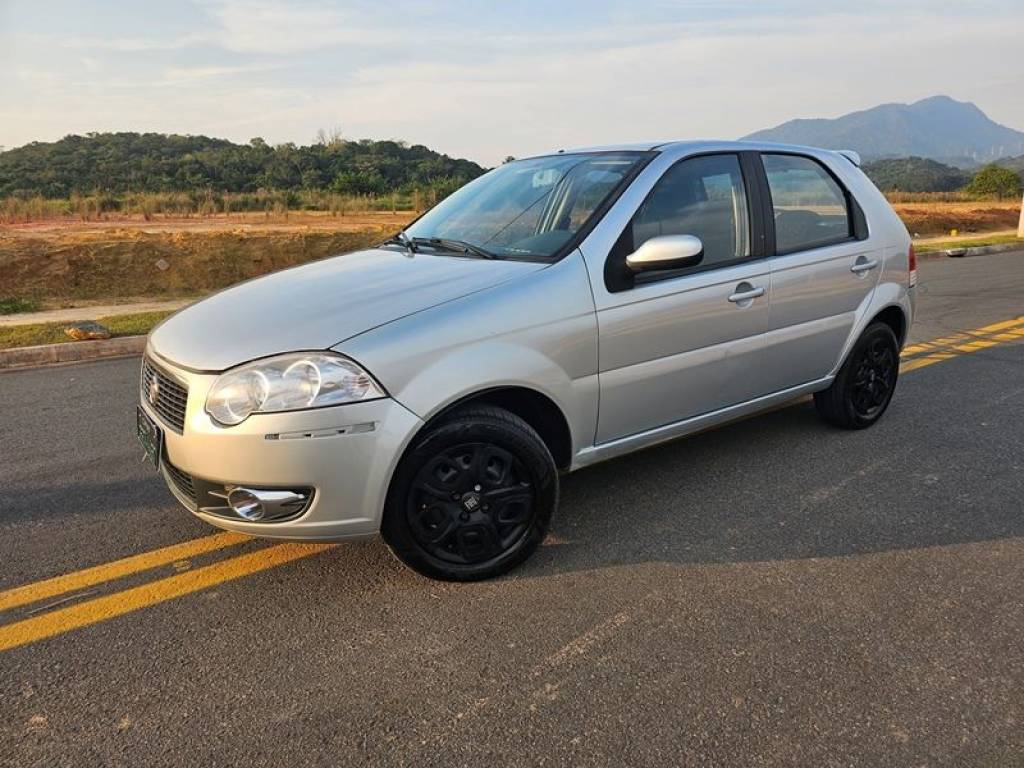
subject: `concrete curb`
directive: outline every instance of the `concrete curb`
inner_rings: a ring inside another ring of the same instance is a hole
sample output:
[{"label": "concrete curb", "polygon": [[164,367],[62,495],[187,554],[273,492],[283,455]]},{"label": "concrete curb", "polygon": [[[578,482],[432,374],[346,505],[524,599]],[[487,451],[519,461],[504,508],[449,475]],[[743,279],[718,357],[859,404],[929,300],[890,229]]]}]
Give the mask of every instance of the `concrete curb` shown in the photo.
[{"label": "concrete curb", "polygon": [[983,246],[956,248],[948,249],[940,252],[950,257],[964,257],[991,254],[1023,249],[1022,243],[1007,243],[1002,244]]},{"label": "concrete curb", "polygon": [[115,338],[106,340],[60,343],[0,350],[0,371],[98,359],[141,355],[145,347],[147,336],[140,335]]}]

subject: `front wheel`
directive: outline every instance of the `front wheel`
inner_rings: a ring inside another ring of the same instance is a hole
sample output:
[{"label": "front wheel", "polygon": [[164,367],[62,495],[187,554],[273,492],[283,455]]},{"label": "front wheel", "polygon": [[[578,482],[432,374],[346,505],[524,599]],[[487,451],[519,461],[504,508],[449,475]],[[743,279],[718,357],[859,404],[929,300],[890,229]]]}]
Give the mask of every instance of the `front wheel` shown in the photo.
[{"label": "front wheel", "polygon": [[829,389],[814,394],[814,402],[820,416],[829,423],[848,429],[862,429],[873,425],[887,409],[895,389],[899,371],[899,346],[895,335],[888,325],[878,322],[870,325],[858,339]]},{"label": "front wheel", "polygon": [[524,421],[506,410],[488,406],[471,406],[457,411],[419,436],[399,464],[389,490],[380,532],[398,559],[425,576],[444,580],[474,581],[506,573],[529,557],[544,539],[558,498],[558,474],[550,453],[538,434]]}]

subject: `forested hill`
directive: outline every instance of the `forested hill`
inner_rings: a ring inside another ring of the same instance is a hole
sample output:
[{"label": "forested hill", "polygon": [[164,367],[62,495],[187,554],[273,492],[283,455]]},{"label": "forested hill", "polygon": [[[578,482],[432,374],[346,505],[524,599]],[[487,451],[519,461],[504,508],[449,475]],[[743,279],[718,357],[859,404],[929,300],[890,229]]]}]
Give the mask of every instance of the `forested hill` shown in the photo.
[{"label": "forested hill", "polygon": [[899,190],[905,192],[948,192],[962,188],[971,181],[972,174],[954,167],[929,159],[916,157],[879,160],[863,164],[863,170],[880,190],[887,191]]},{"label": "forested hill", "polygon": [[337,139],[306,146],[287,144],[271,146],[258,137],[243,145],[209,137],[124,132],[71,135],[52,143],[36,142],[0,153],[0,197],[16,195],[41,195],[47,197],[67,197],[73,194],[187,191],[206,188],[222,192],[249,192],[261,189],[320,189],[343,193],[380,195],[396,191],[434,188],[451,189],[483,173],[485,169],[470,160],[452,158],[419,145],[410,146],[398,141],[349,141]]}]

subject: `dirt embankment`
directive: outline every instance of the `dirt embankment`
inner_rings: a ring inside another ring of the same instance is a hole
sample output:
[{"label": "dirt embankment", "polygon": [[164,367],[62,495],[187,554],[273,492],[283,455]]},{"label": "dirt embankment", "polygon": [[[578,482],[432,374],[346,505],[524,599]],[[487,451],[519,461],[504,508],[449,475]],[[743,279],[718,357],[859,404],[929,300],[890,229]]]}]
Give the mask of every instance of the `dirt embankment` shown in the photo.
[{"label": "dirt embankment", "polygon": [[169,297],[197,295],[283,268],[365,247],[380,240],[404,222],[391,221],[348,231],[333,231],[329,229],[275,228],[220,230],[206,226],[180,229],[102,228],[73,227],[40,229],[0,227],[0,296],[36,297],[49,306],[101,300],[116,300],[132,297]]},{"label": "dirt embankment", "polygon": [[[30,297],[49,307],[155,298],[192,297],[290,266],[365,247],[407,224],[416,215],[410,212],[377,212],[339,217],[324,214],[294,213],[275,218],[264,216],[177,219],[168,217],[146,221],[141,218],[94,222],[64,220],[0,226],[0,298]],[[894,207],[912,233],[924,237],[948,234],[952,228],[964,233],[1005,230],[1017,227],[1019,201],[997,202],[940,202],[896,203]]]},{"label": "dirt embankment", "polygon": [[989,202],[959,203],[897,203],[893,206],[911,234],[924,236],[948,234],[950,230],[957,229],[962,233],[987,232],[1016,228],[1020,213],[1020,201],[993,201]]}]

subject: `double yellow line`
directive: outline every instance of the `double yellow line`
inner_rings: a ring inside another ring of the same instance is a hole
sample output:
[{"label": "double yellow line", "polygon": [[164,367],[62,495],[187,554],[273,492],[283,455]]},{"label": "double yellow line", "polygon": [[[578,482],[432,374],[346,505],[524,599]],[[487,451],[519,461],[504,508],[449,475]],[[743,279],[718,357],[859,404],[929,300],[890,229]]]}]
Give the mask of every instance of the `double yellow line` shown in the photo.
[{"label": "double yellow line", "polygon": [[900,372],[905,373],[962,355],[989,348],[1000,344],[1024,339],[1024,316],[1002,321],[969,331],[954,333],[949,336],[908,346],[903,349]]},{"label": "double yellow line", "polygon": [[[0,651],[8,650],[122,615],[322,552],[332,546],[328,544],[281,544],[267,547],[192,569],[188,559],[216,552],[250,541],[249,537],[233,533],[219,533],[0,592],[0,612],[10,611],[53,598],[62,598],[35,610],[38,614],[0,626]],[[1024,340],[1024,320],[1024,316],[907,347],[902,352],[901,374],[936,363],[1003,343]],[[164,566],[176,567],[176,573],[144,584],[72,604],[72,600],[89,596],[89,588]]]},{"label": "double yellow line", "polygon": [[[109,619],[324,551],[332,544],[282,544],[262,549],[198,568],[185,570],[161,579],[44,613],[0,627],[0,652]],[[187,559],[251,541],[250,537],[233,533],[221,533],[166,547],[9,590],[0,593],[0,612],[83,590],[96,585],[167,565],[189,568]]]}]

